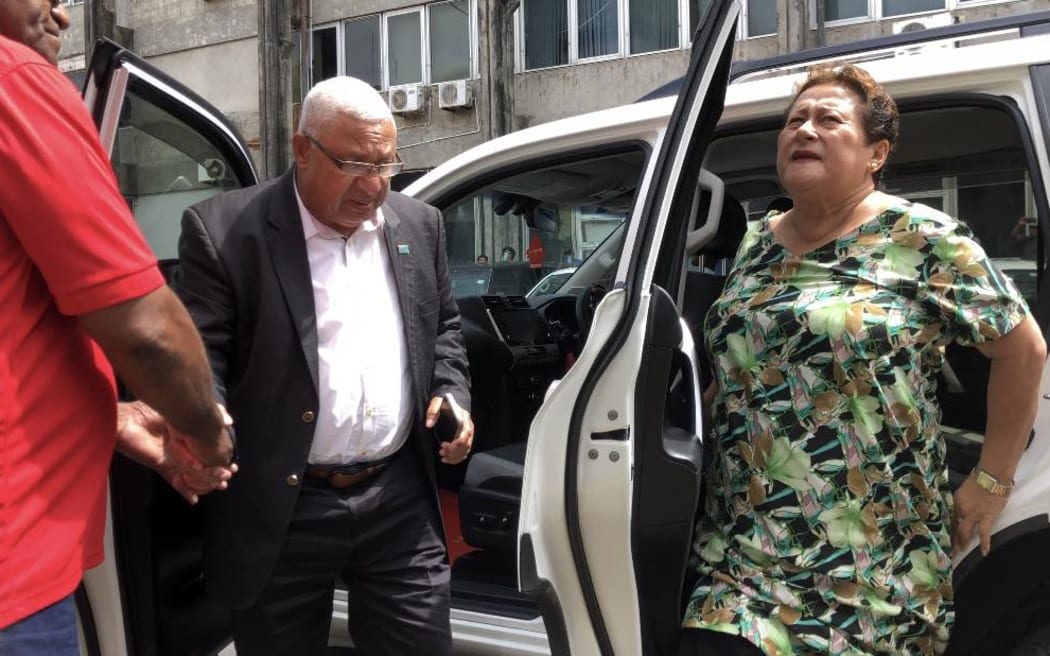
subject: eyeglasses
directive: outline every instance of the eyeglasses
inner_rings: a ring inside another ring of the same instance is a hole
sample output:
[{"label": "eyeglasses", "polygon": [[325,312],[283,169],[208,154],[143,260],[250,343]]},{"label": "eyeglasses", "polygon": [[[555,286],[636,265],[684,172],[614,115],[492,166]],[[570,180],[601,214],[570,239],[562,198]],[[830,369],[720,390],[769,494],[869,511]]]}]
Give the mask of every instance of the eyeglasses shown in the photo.
[{"label": "eyeglasses", "polygon": [[304,133],[307,138],[343,172],[352,176],[363,176],[376,175],[383,178],[390,178],[403,170],[404,164],[399,154],[395,152],[397,161],[379,164],[344,160],[337,157],[324,147],[313,137]]}]

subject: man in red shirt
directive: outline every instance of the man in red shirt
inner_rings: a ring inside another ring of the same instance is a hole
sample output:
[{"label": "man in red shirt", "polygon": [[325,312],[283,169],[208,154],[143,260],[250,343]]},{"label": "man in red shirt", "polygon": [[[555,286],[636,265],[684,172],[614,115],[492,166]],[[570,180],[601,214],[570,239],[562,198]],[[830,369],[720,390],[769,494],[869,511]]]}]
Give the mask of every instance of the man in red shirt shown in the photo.
[{"label": "man in red shirt", "polygon": [[71,596],[85,570],[101,562],[108,467],[116,443],[141,460],[158,467],[166,455],[141,438],[163,431],[151,417],[124,409],[120,436],[117,431],[114,368],[132,393],[166,417],[179,441],[204,465],[221,469],[230,462],[233,446],[215,402],[209,366],[196,331],[183,306],[167,288],[123,198],[88,113],[71,83],[55,69],[62,31],[69,20],[59,0],[1,0],[0,5],[0,395],[0,655],[78,655],[75,613]]}]

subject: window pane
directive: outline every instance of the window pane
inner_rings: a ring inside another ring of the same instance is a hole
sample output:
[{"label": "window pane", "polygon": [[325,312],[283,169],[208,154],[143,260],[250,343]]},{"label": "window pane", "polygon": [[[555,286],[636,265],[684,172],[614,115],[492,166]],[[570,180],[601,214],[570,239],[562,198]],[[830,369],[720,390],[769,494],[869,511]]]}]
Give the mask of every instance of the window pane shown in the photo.
[{"label": "window pane", "polygon": [[336,44],[336,27],[326,28],[313,31],[313,48],[312,59],[313,83],[338,75]]},{"label": "window pane", "polygon": [[703,15],[711,5],[713,0],[689,0],[690,19],[690,40],[692,41],[698,26]]},{"label": "window pane", "polygon": [[568,44],[567,5],[566,0],[522,0],[524,14],[525,64],[527,70],[567,64],[568,60]]},{"label": "window pane", "polygon": [[388,40],[388,58],[389,82],[391,86],[422,82],[421,37],[420,12],[389,16],[387,20]]},{"label": "window pane", "polygon": [[670,49],[678,46],[678,0],[631,0],[630,5],[630,53],[641,53]]},{"label": "window pane", "polygon": [[380,16],[375,16],[366,18],[344,22],[346,64],[346,74],[363,80],[378,89],[382,86],[380,60],[381,56],[380,33]]},{"label": "window pane", "polygon": [[180,216],[186,207],[224,191],[240,187],[231,164],[216,148],[206,134],[202,134],[193,124],[171,113],[146,98],[155,95],[155,91],[137,81],[133,81],[120,120],[111,161],[122,193],[128,202],[146,239],[158,259],[171,261],[178,256],[177,247],[181,229]]},{"label": "window pane", "polygon": [[832,21],[855,18],[868,17],[868,0],[825,0],[825,21]]},{"label": "window pane", "polygon": [[768,0],[748,0],[747,36],[756,36],[772,34],[776,34],[777,30],[777,15],[776,4]]},{"label": "window pane", "polygon": [[883,4],[883,16],[887,17],[892,16],[915,13],[924,11],[945,9],[945,0],[882,0]]},{"label": "window pane", "polygon": [[430,5],[430,40],[431,82],[466,79],[470,77],[470,57],[469,0],[458,0],[454,2]]},{"label": "window pane", "polygon": [[583,59],[618,53],[618,28],[617,5],[616,0],[577,0],[578,18],[578,58]]}]

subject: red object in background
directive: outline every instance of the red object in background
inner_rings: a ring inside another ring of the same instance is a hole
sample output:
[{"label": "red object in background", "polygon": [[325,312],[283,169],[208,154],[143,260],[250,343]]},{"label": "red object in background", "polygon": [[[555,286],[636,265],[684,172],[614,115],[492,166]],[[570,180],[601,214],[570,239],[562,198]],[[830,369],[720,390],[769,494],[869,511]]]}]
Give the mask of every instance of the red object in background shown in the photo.
[{"label": "red object in background", "polygon": [[476,549],[466,543],[463,537],[459,518],[458,495],[450,490],[440,489],[439,496],[447,542],[450,566],[459,557]]},{"label": "red object in background", "polygon": [[544,259],[544,248],[538,232],[534,230],[531,233],[529,246],[527,250],[527,258],[531,268],[542,268]]}]

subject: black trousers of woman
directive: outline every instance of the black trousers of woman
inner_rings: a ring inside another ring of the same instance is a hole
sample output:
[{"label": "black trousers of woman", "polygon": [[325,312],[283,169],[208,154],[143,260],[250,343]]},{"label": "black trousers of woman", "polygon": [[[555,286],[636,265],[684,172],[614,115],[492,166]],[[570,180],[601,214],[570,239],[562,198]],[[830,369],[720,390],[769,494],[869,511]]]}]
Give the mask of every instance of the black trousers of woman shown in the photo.
[{"label": "black trousers of woman", "polygon": [[751,642],[738,636],[702,629],[684,629],[679,644],[678,656],[764,656],[763,652]]}]

